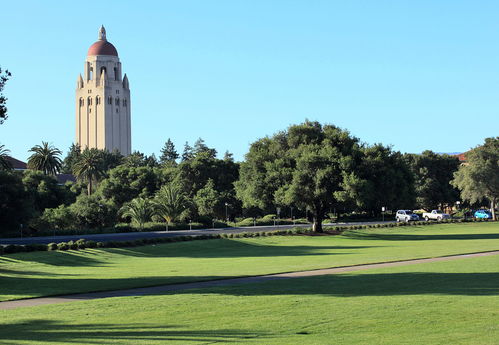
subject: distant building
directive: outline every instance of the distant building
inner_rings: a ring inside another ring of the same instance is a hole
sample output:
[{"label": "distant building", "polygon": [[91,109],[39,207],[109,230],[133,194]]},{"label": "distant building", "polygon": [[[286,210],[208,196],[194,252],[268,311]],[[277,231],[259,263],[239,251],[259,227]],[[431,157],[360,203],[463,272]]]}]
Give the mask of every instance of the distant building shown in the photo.
[{"label": "distant building", "polygon": [[464,153],[460,153],[454,154],[451,156],[456,156],[460,162],[462,164],[466,164],[467,162],[466,156],[466,152]]},{"label": "distant building", "polygon": [[[19,171],[23,171],[28,170],[27,165],[28,164],[12,157],[8,156],[7,155],[6,159],[10,164],[12,166],[13,170]],[[74,175],[70,174],[57,174],[55,177],[59,185],[63,185],[67,182],[76,182],[76,179]]]},{"label": "distant building", "polygon": [[70,174],[58,174],[55,176],[59,185],[63,185],[67,183],[65,182],[69,182],[76,183],[76,178],[74,175]]},{"label": "distant building", "polygon": [[131,154],[131,119],[129,82],[126,73],[122,79],[122,69],[116,48],[111,43],[107,41],[105,28],[102,26],[99,31],[98,41],[91,45],[88,51],[84,67],[84,77],[80,74],[77,81],[76,94],[76,142],[82,149],[89,148],[105,149],[109,151],[117,150],[125,156]]},{"label": "distant building", "polygon": [[27,170],[27,165],[26,163],[12,157],[8,156],[7,155],[6,159],[10,164],[14,170],[22,171]]}]

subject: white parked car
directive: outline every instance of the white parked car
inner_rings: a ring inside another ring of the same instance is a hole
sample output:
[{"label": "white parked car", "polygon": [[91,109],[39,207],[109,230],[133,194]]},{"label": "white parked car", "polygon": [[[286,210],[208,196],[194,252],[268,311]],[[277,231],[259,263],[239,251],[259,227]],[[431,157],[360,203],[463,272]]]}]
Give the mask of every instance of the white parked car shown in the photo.
[{"label": "white parked car", "polygon": [[449,214],[443,213],[442,211],[438,210],[432,210],[431,212],[427,212],[423,213],[422,217],[427,221],[432,220],[443,221],[441,220],[449,219],[451,218]]},{"label": "white parked car", "polygon": [[412,210],[398,210],[396,214],[396,221],[399,222],[419,221],[419,216],[411,211]]}]

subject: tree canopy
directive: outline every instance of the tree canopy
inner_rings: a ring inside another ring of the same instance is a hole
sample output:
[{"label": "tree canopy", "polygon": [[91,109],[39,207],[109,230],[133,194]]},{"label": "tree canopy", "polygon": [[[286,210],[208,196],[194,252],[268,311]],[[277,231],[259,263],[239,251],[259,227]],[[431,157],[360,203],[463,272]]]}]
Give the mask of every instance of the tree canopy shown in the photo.
[{"label": "tree canopy", "polygon": [[55,175],[61,170],[62,166],[62,161],[60,157],[62,153],[60,150],[51,145],[47,142],[42,142],[42,145],[36,145],[28,151],[33,153],[28,159],[28,168],[30,169],[42,171],[45,175]]},{"label": "tree canopy", "polygon": [[93,148],[89,149],[87,148],[83,150],[79,158],[73,166],[73,172],[78,179],[85,180],[87,181],[87,195],[91,195],[93,190],[93,183],[97,181],[99,178],[103,177],[105,173],[103,165],[103,158],[101,152],[97,149]]},{"label": "tree canopy", "polygon": [[6,83],[11,76],[11,73],[7,70],[6,69],[3,73],[1,68],[0,66],[0,124],[4,124],[3,123],[8,117],[7,112],[7,108],[6,104],[7,98],[3,95],[3,91]]},{"label": "tree canopy", "polygon": [[6,149],[4,145],[0,145],[0,170],[8,170],[12,169],[12,165],[10,163],[8,159],[9,158],[10,150]]},{"label": "tree canopy", "polygon": [[238,197],[242,200],[244,207],[257,207],[271,209],[281,205],[295,206],[299,208],[308,210],[312,213],[314,231],[322,232],[322,222],[327,212],[341,203],[349,200],[353,195],[354,185],[358,183],[358,177],[353,168],[360,158],[360,149],[358,139],[352,136],[346,131],[332,125],[322,125],[317,122],[307,121],[301,124],[289,127],[286,131],[280,132],[271,137],[259,140],[251,145],[250,150],[246,157],[246,161],[241,165],[240,178],[235,184]]},{"label": "tree canopy", "polygon": [[466,153],[466,157],[467,163],[460,166],[459,170],[454,173],[454,177],[452,184],[460,190],[462,199],[472,202],[470,203],[480,202],[486,199],[490,202],[493,218],[496,219],[495,209],[499,196],[499,137],[485,139],[485,143]]},{"label": "tree canopy", "polygon": [[166,223],[166,230],[168,230],[168,226],[169,224],[187,216],[187,214],[190,204],[189,200],[183,191],[183,187],[177,183],[173,182],[162,186],[160,190],[156,194],[154,199],[155,209],[155,213],[163,219]]},{"label": "tree canopy", "polygon": [[177,159],[179,158],[179,154],[176,150],[174,143],[168,137],[168,139],[165,143],[163,148],[161,150],[161,155],[159,160],[161,164],[175,164]]},{"label": "tree canopy", "polygon": [[363,182],[362,188],[356,198],[356,203],[359,208],[368,211],[372,215],[380,215],[383,206],[388,209],[407,208],[413,208],[415,203],[414,177],[408,164],[401,153],[394,151],[389,147],[378,144],[371,146],[366,146],[362,148],[362,160],[358,168],[360,176]]},{"label": "tree canopy", "polygon": [[450,183],[453,178],[453,173],[459,168],[459,161],[456,157],[443,154],[438,154],[428,150],[418,154],[407,154],[406,159],[414,175],[415,180],[416,202],[418,207],[429,210],[442,207],[447,204],[453,205],[458,199],[458,191]]},{"label": "tree canopy", "polygon": [[134,199],[130,202],[124,205],[119,211],[122,217],[130,217],[133,223],[139,224],[139,229],[142,230],[144,223],[150,221],[153,214],[153,206],[152,201],[146,198],[141,198],[139,197]]}]

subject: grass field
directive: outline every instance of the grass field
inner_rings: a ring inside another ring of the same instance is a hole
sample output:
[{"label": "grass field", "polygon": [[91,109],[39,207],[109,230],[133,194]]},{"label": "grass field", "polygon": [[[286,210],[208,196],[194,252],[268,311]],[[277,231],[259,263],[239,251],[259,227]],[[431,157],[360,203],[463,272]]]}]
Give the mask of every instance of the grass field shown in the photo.
[{"label": "grass field", "polygon": [[121,249],[96,249],[81,251],[20,253],[0,257],[0,300],[6,300],[78,292],[83,292],[155,285],[180,282],[205,280],[246,275],[254,275],[339,266],[466,253],[499,249],[499,223],[482,223],[446,224],[417,227],[389,228],[350,231],[340,236],[279,236],[258,238],[194,241]]},{"label": "grass field", "polygon": [[499,343],[499,256],[492,256],[361,271],[355,273],[275,281],[265,283],[184,291],[180,293],[140,297],[127,297],[0,311],[0,344],[18,345],[35,344],[131,344],[135,345],[228,343],[235,344],[359,344],[490,345]]}]

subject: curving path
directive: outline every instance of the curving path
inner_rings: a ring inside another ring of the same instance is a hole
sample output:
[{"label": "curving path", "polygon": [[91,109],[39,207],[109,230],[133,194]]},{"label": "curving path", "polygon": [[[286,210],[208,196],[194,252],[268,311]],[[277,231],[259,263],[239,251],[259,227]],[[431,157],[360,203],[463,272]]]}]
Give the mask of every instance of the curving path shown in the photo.
[{"label": "curving path", "polygon": [[37,298],[0,302],[0,310],[12,309],[22,307],[28,307],[42,305],[53,304],[113,297],[118,297],[139,296],[192,289],[205,288],[238,284],[242,284],[264,282],[281,279],[289,279],[333,274],[337,274],[362,270],[415,264],[444,261],[459,259],[499,255],[499,250],[495,251],[483,252],[446,256],[431,258],[417,259],[377,263],[312,270],[254,276],[234,278],[197,282],[173,284],[149,287],[97,292],[76,294]]}]

